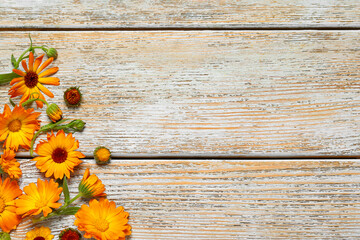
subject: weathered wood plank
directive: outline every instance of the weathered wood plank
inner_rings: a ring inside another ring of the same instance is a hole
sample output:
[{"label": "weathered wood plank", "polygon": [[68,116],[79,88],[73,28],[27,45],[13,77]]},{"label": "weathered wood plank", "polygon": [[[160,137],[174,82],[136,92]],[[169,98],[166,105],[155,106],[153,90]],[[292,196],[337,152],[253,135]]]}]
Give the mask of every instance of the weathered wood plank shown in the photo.
[{"label": "weathered wood plank", "polygon": [[272,1],[264,0],[253,1],[249,0],[239,1],[234,0],[210,1],[186,1],[176,0],[158,1],[154,0],[146,1],[138,0],[114,1],[104,0],[90,1],[56,0],[49,1],[45,0],[29,1],[4,0],[0,1],[0,27],[7,28],[11,27],[52,28],[94,28],[98,27],[115,28],[142,28],[151,27],[155,28],[178,27],[190,28],[195,27],[224,27],[228,28],[251,27],[318,27],[322,26],[339,27],[360,26],[360,4],[358,0],[329,0],[317,1],[305,0],[301,1],[283,0]]},{"label": "weathered wood plank", "polygon": [[[133,228],[132,239],[292,239],[358,239],[360,235],[359,225],[360,221],[360,164],[359,160],[320,161],[316,160],[304,161],[294,161],[290,159],[285,161],[254,161],[246,160],[240,161],[210,160],[117,160],[106,166],[97,166],[93,160],[86,160],[76,172],[76,176],[72,178],[69,186],[73,196],[77,191],[77,185],[84,171],[88,167],[101,178],[107,189],[108,198],[123,206],[130,214],[130,223]],[[24,186],[41,176],[31,160],[20,160],[24,174],[21,185]],[[74,217],[67,217],[63,219],[54,219],[44,224],[50,227],[55,235],[63,228],[73,226]],[[14,239],[23,239],[26,232],[34,226],[27,220],[13,233]]]},{"label": "weathered wood plank", "polygon": [[[77,135],[83,152],[89,155],[97,145],[108,145],[115,155],[138,154],[221,154],[250,156],[289,155],[359,155],[360,137],[360,78],[358,72],[360,65],[360,54],[359,31],[269,31],[255,32],[251,31],[127,32],[37,32],[31,33],[36,44],[52,45],[58,49],[60,58],[52,65],[61,68],[56,76],[61,79],[61,85],[57,87],[49,86],[55,95],[54,101],[62,107],[66,117],[81,118],[87,122],[87,129],[82,133]],[[1,32],[0,37],[0,70],[10,71],[10,57],[13,52],[17,57],[28,44],[27,33],[13,32]],[[64,106],[62,97],[64,89],[75,85],[80,86],[85,96],[81,109],[71,110]],[[7,96],[8,86],[0,86],[0,102],[8,102]],[[45,114],[42,119],[47,121]]]}]

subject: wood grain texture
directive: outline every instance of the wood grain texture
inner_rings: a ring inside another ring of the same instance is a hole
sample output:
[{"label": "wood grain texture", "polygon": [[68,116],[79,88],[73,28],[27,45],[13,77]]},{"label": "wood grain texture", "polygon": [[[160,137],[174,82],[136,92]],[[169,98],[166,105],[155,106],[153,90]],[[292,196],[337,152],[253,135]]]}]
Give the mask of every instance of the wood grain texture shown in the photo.
[{"label": "wood grain texture", "polygon": [[[133,229],[132,239],[274,239],[358,239],[360,235],[360,162],[356,160],[322,161],[315,160],[305,161],[252,161],[248,160],[238,161],[213,160],[129,160],[113,161],[110,165],[98,167],[93,160],[86,160],[76,172],[76,176],[72,178],[69,187],[73,196],[77,191],[77,185],[85,169],[89,167],[93,173],[97,174],[106,186],[108,198],[123,206],[130,214],[130,223]],[[32,161],[23,159],[20,164],[24,173],[21,185],[24,186],[41,176]],[[74,216],[61,219],[54,219],[44,224],[50,227],[55,235],[64,227],[73,226]],[[34,226],[28,221],[24,221],[13,234],[14,240],[23,239],[26,232]]]},{"label": "wood grain texture", "polygon": [[[360,133],[360,78],[358,72],[360,65],[359,31],[270,31],[254,32],[250,31],[162,32],[33,32],[32,37],[38,45],[46,44],[56,47],[59,52],[59,59],[51,66],[59,66],[60,71],[55,75],[61,79],[61,86],[48,88],[56,95],[53,100],[63,109],[65,117],[82,119],[88,123],[84,132],[75,134],[80,141],[80,150],[89,155],[97,145],[107,145],[116,156],[131,154],[171,154],[175,155],[210,154],[221,154],[241,156],[300,155],[359,155]],[[17,57],[28,46],[27,33],[13,32],[1,32],[0,37],[0,69],[5,72],[11,70],[9,58],[13,52]],[[68,109],[63,102],[63,91],[74,85],[80,86],[85,97],[80,109]],[[0,87],[0,102],[8,102],[7,92],[10,86],[4,85]],[[47,115],[42,114],[43,123],[48,123]]]},{"label": "wood grain texture", "polygon": [[164,1],[150,0],[146,1],[140,0],[131,1],[89,0],[39,0],[33,1],[1,0],[0,5],[0,27],[5,28],[13,27],[48,28],[125,28],[145,28],[149,27],[156,28],[178,27],[193,28],[191,27],[212,28],[223,27],[228,28],[255,27],[319,27],[323,26],[338,27],[360,27],[360,4],[358,0],[325,0],[319,1],[303,0],[299,1],[287,0],[259,0],[255,1],[249,0],[238,1],[234,0],[213,0],[209,1],[199,0],[170,0]]}]

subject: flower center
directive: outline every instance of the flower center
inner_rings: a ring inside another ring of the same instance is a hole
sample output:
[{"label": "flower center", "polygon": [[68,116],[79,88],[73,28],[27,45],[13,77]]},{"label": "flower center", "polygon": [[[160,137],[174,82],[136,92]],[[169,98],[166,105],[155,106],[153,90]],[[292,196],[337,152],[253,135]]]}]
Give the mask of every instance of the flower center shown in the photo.
[{"label": "flower center", "polygon": [[0,200],[0,213],[2,213],[5,209],[5,203],[3,199],[1,197]]},{"label": "flower center", "polygon": [[72,105],[75,105],[79,103],[81,96],[78,90],[76,89],[72,89],[66,92],[66,96],[65,96],[67,101]]},{"label": "flower center", "polygon": [[45,238],[40,236],[37,237],[32,240],[45,240]]},{"label": "flower center", "polygon": [[22,124],[20,120],[16,119],[14,120],[12,120],[8,125],[8,129],[12,132],[18,132],[21,128]]},{"label": "flower center", "polygon": [[28,88],[32,88],[36,86],[38,82],[38,75],[34,72],[30,71],[29,73],[28,71],[24,78],[25,80],[25,84]]},{"label": "flower center", "polygon": [[97,219],[95,223],[95,225],[96,229],[97,229],[101,232],[105,232],[109,227],[109,223],[105,220],[101,219]]},{"label": "flower center", "polygon": [[62,163],[66,160],[68,155],[67,151],[63,150],[65,149],[60,148],[56,148],[53,152],[52,154],[52,158],[54,162],[58,163]]},{"label": "flower center", "polygon": [[35,207],[39,209],[42,208],[48,204],[44,201],[38,201],[35,203]]}]

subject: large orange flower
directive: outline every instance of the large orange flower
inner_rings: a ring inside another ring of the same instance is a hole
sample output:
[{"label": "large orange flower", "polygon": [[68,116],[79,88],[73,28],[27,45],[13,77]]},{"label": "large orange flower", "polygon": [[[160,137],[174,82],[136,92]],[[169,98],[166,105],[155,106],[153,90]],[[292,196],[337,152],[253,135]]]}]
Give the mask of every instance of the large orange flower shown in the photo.
[{"label": "large orange flower", "polygon": [[[22,95],[20,102],[21,104],[31,97],[39,98],[45,100],[45,99],[41,91],[51,98],[55,97],[43,84],[55,85],[59,85],[59,79],[55,77],[48,77],[58,71],[58,67],[54,67],[47,70],[41,73],[41,71],[49,65],[53,60],[52,58],[47,59],[40,67],[44,54],[40,56],[34,61],[34,57],[32,52],[30,52],[29,57],[29,66],[27,67],[25,59],[21,62],[25,72],[17,69],[13,69],[13,72],[21,76],[22,77],[14,78],[10,83],[10,85],[16,84],[9,89],[9,95],[11,95],[11,98]],[[43,107],[43,103],[40,101],[36,101],[37,106],[41,108]]]},{"label": "large orange flower", "polygon": [[129,214],[125,212],[123,206],[117,207],[116,206],[115,202],[102,198],[99,202],[95,199],[90,200],[89,205],[82,205],[80,210],[75,214],[76,219],[74,223],[80,231],[85,231],[84,238],[90,238],[92,237],[98,240],[125,240],[126,236],[131,235],[131,227],[128,223],[128,218]]},{"label": "large orange flower", "polygon": [[0,158],[0,170],[5,173],[9,175],[10,178],[14,179],[18,179],[21,177],[22,173],[21,169],[20,168],[20,163],[15,159],[15,155],[16,155],[14,151],[10,149],[6,149]]},{"label": "large orange flower", "polygon": [[36,166],[41,172],[45,172],[45,176],[48,177],[54,175],[54,178],[59,179],[63,179],[64,175],[69,179],[70,177],[70,172],[73,172],[73,169],[82,162],[79,158],[83,158],[86,156],[79,151],[75,151],[79,146],[79,142],[73,137],[70,132],[66,137],[63,130],[59,130],[56,136],[52,133],[47,135],[47,141],[40,141],[35,150],[39,157],[34,158],[33,161],[37,161]]},{"label": "large orange flower", "polygon": [[12,112],[9,106],[5,104],[4,110],[3,114],[0,114],[0,141],[4,141],[4,147],[13,149],[17,151],[19,146],[29,149],[35,131],[40,129],[40,121],[37,119],[40,114],[41,113],[33,112],[33,108],[25,110],[22,106],[15,106]]},{"label": "large orange flower", "polygon": [[15,213],[16,209],[14,205],[14,201],[13,200],[22,194],[22,192],[18,185],[17,181],[12,181],[8,178],[7,177],[3,182],[1,178],[0,179],[0,225],[1,229],[5,232],[10,232],[11,230],[16,228],[16,226],[20,223],[21,217]]},{"label": "large orange flower", "polygon": [[18,199],[15,200],[16,209],[16,213],[25,217],[31,215],[39,215],[42,211],[45,217],[52,212],[52,208],[57,208],[61,206],[61,203],[57,203],[60,197],[60,195],[63,189],[62,187],[58,187],[58,183],[56,183],[52,178],[50,181],[38,179],[37,182],[37,186],[33,183],[31,183],[27,186],[24,187],[25,194],[21,195]]}]

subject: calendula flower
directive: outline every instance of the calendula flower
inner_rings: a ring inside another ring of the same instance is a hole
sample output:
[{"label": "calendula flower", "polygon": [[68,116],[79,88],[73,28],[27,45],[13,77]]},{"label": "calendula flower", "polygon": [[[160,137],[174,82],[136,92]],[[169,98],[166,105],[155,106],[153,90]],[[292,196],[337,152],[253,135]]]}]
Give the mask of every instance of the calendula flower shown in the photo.
[{"label": "calendula flower", "polygon": [[63,179],[64,175],[69,179],[70,177],[70,172],[73,172],[73,169],[82,162],[79,158],[83,158],[86,156],[80,152],[75,151],[79,146],[79,142],[73,138],[71,132],[66,136],[63,130],[59,130],[56,136],[52,133],[47,135],[47,141],[40,141],[35,150],[39,157],[34,158],[33,161],[36,161],[36,166],[41,172],[45,172],[45,176],[49,177],[53,175],[55,179]]},{"label": "calendula flower", "polygon": [[102,197],[107,195],[103,192],[105,191],[105,187],[101,180],[94,174],[90,175],[90,172],[88,168],[87,168],[79,185],[79,191],[82,195],[82,197],[88,197],[86,198],[97,197]]},{"label": "calendula flower", "polygon": [[62,193],[63,188],[61,187],[52,179],[50,181],[38,179],[37,182],[37,186],[33,183],[31,183],[27,186],[24,187],[25,194],[21,195],[18,199],[15,200],[16,209],[16,213],[25,217],[31,215],[37,215],[42,212],[45,217],[50,213],[51,213],[53,208],[57,208],[61,206],[61,203],[57,203],[60,197],[61,191]]},{"label": "calendula flower", "polygon": [[89,206],[84,204],[75,215],[76,219],[74,223],[80,231],[85,231],[84,238],[90,238],[92,237],[98,240],[125,240],[125,237],[131,234],[131,226],[127,224],[129,214],[125,212],[123,206],[117,207],[116,206],[115,202],[102,198],[99,202],[95,199],[90,200]]},{"label": "calendula flower", "polygon": [[71,228],[67,228],[67,229],[62,230],[59,235],[59,240],[80,240],[82,237],[80,233],[75,229]]},{"label": "calendula flower", "polygon": [[80,91],[79,87],[69,87],[64,93],[64,100],[67,106],[70,107],[77,107],[79,106],[82,99],[82,95]]},{"label": "calendula flower", "polygon": [[[9,95],[11,95],[11,98],[18,96],[22,96],[20,101],[20,105],[28,99],[34,96],[30,95],[36,92],[35,97],[45,100],[45,99],[41,91],[51,98],[55,97],[43,84],[55,85],[59,85],[59,79],[55,77],[48,77],[58,71],[58,67],[54,67],[47,70],[41,73],[41,71],[49,65],[53,61],[52,57],[48,59],[40,66],[43,58],[44,54],[40,56],[34,61],[34,57],[32,52],[29,53],[29,62],[27,67],[25,59],[21,62],[25,72],[17,69],[13,69],[13,72],[21,76],[13,79],[10,83],[10,85],[16,84],[9,89]],[[37,107],[42,108],[44,103],[40,101],[36,101]]]},{"label": "calendula flower", "polygon": [[40,129],[40,121],[37,119],[40,114],[41,113],[33,112],[34,109],[25,109],[21,106],[15,106],[12,112],[9,106],[5,104],[3,114],[0,114],[0,141],[4,141],[4,147],[13,149],[17,152],[19,145],[26,149],[29,149],[31,141],[33,137],[35,131]]},{"label": "calendula flower", "polygon": [[51,104],[47,107],[46,112],[48,116],[52,121],[52,122],[56,122],[62,119],[62,112],[60,108],[55,104],[53,103]]},{"label": "calendula flower", "polygon": [[15,155],[16,155],[14,151],[10,149],[5,149],[3,154],[1,155],[0,162],[0,170],[4,173],[5,173],[10,176],[9,177],[14,179],[18,179],[21,177],[22,173],[21,169],[20,168],[20,163],[15,159]]},{"label": "calendula flower", "polygon": [[12,230],[17,228],[15,227],[20,223],[21,219],[21,217],[17,214],[16,213],[16,208],[15,208],[13,200],[15,199],[22,194],[22,192],[17,182],[15,181],[11,181],[10,178],[6,178],[3,182],[1,178],[0,179],[0,226],[3,231],[8,233]]},{"label": "calendula flower", "polygon": [[109,149],[105,147],[101,146],[98,146],[94,151],[94,157],[98,165],[99,164],[106,164],[110,162],[111,158],[111,153]]},{"label": "calendula flower", "polygon": [[27,232],[25,240],[51,240],[55,237],[51,234],[51,232],[50,228],[42,226],[40,227],[36,227],[32,230],[28,232]]}]

